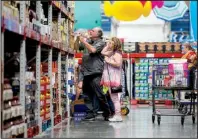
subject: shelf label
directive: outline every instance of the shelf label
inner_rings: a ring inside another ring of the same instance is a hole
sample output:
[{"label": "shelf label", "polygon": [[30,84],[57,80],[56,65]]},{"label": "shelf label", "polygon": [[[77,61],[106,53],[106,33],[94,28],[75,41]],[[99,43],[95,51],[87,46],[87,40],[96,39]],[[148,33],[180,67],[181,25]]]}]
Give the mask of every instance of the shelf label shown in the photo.
[{"label": "shelf label", "polygon": [[154,57],[154,54],[146,54],[146,57]]}]

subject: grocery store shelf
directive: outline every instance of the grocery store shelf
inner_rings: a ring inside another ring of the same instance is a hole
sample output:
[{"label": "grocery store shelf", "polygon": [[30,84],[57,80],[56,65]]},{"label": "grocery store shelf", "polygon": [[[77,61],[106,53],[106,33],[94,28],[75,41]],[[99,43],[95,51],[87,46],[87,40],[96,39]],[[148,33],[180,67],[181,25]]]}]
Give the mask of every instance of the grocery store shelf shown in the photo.
[{"label": "grocery store shelf", "polygon": [[65,46],[64,47],[62,43],[58,43],[52,42],[54,41],[50,39],[50,36],[45,35],[41,35],[41,34],[31,29],[26,26],[25,26],[13,21],[13,20],[2,17],[2,32],[6,31],[5,30],[9,31],[18,35],[24,36],[25,39],[26,37],[33,40],[38,41],[39,43],[47,45],[60,50],[66,52],[70,54],[74,54],[74,51],[72,49]]},{"label": "grocery store shelf", "polygon": [[[16,112],[15,117],[11,116],[3,119],[2,127],[9,127],[10,132],[13,129],[6,122],[14,123],[17,120],[21,120],[22,123],[17,123],[20,125],[15,125],[16,129],[19,128],[24,130],[19,132],[22,133],[21,138],[32,138],[50,128],[52,128],[63,119],[70,117],[69,111],[70,107],[70,102],[66,92],[74,93],[74,87],[71,79],[74,79],[73,73],[68,74],[68,72],[73,71],[74,67],[74,56],[72,36],[73,24],[72,11],[66,10],[72,8],[67,5],[66,1],[21,1],[17,3],[18,5],[5,1],[0,3],[4,6],[2,12],[1,21],[1,45],[0,52],[2,56],[0,65],[2,69],[0,81],[4,83],[0,85],[0,88],[5,87],[2,91],[10,93],[8,97],[4,94],[1,100],[5,105],[2,110],[3,116],[6,116],[8,109],[10,114],[12,109]],[[8,130],[2,130],[2,138],[12,138],[19,134],[12,131],[8,134]],[[29,11],[34,15],[32,19],[27,15]],[[16,65],[10,63],[17,60]],[[56,85],[56,89],[52,90],[54,85]],[[11,70],[6,70],[9,65]],[[60,102],[65,102],[63,107]],[[64,97],[62,97],[61,93],[64,93]],[[9,89],[13,87],[16,89]],[[53,79],[56,82],[52,82]],[[69,85],[68,82],[72,82]],[[12,105],[6,105],[10,103]]]},{"label": "grocery store shelf", "polygon": [[140,54],[142,53],[130,53],[129,57],[132,58],[181,58],[183,54],[177,53],[150,53],[152,54],[144,53]]},{"label": "grocery store shelf", "polygon": [[63,6],[65,5],[63,5],[58,1],[52,1],[52,5],[59,9],[62,13],[66,16],[73,22],[74,22],[74,19],[67,9]]}]

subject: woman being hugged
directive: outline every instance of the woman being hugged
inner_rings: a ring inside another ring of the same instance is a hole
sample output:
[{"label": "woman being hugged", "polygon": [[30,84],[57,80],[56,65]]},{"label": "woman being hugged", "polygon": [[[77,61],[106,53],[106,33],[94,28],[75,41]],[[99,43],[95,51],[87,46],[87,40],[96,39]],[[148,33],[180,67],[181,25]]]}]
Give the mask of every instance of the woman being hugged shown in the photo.
[{"label": "woman being hugged", "polygon": [[112,122],[120,122],[122,121],[121,112],[120,95],[118,94],[123,92],[115,93],[113,93],[111,88],[113,87],[117,87],[121,86],[122,62],[121,43],[119,39],[115,37],[113,37],[107,44],[105,48],[101,52],[104,57],[105,55],[105,61],[103,75],[101,80],[101,84],[105,87],[108,87],[108,90],[110,94],[112,100],[114,104],[115,109],[115,113],[112,118],[107,119]]}]

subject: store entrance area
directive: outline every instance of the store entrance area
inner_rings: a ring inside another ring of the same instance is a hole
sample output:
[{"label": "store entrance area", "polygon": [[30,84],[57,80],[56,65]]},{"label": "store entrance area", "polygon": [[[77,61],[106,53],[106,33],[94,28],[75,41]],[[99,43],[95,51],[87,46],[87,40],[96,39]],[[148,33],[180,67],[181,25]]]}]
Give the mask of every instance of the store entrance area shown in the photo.
[{"label": "store entrance area", "polygon": [[127,117],[123,117],[123,122],[117,123],[119,122],[113,123],[105,122],[99,116],[96,121],[86,122],[75,122],[72,120],[64,121],[56,126],[52,129],[49,129],[37,137],[40,138],[197,138],[197,124],[192,124],[192,117],[187,117],[185,121],[185,125],[183,127],[180,122],[180,117],[162,117],[161,124],[159,127],[156,121],[154,125],[152,122],[152,110],[150,106],[144,105],[142,106],[131,106],[130,113]]}]

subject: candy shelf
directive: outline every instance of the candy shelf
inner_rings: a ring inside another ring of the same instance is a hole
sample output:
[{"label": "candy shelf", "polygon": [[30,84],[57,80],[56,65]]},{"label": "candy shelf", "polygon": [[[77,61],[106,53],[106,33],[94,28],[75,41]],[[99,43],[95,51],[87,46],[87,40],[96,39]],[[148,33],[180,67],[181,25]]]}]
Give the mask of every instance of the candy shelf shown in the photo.
[{"label": "candy shelf", "polygon": [[[74,23],[73,13],[69,12],[69,7],[65,7],[64,1],[54,1],[50,2],[36,1],[17,1],[12,6],[10,1],[2,1],[1,4],[2,9],[1,22],[1,46],[0,50],[1,56],[1,76],[0,80],[1,82],[0,89],[5,91],[2,92],[3,112],[4,119],[1,119],[2,127],[1,133],[3,138],[13,138],[17,137],[24,138],[33,138],[47,129],[54,126],[59,123],[68,116],[65,116],[69,110],[69,103],[62,107],[61,102],[66,100],[68,94],[66,88],[61,88],[62,82],[67,84],[67,77],[63,80],[61,79],[62,75],[67,76],[67,60],[71,61],[74,57],[73,44],[67,41],[73,37],[71,25]],[[54,82],[52,76],[54,71],[56,67],[56,78],[57,76],[55,91],[53,89]],[[53,31],[53,26],[52,19],[56,19],[57,32],[54,35]],[[65,62],[65,69],[62,73],[61,62]],[[53,110],[53,103],[56,102],[56,111]],[[61,96],[62,89],[64,92],[64,97]],[[17,113],[12,113],[11,110],[15,111],[16,108]],[[54,68],[54,63],[58,64]],[[62,56],[66,59],[61,60]],[[64,36],[67,40],[63,40]],[[52,96],[56,93],[56,97]],[[6,86],[9,88],[2,88]],[[31,16],[27,15],[31,13]],[[31,20],[30,17],[34,17]]]}]

